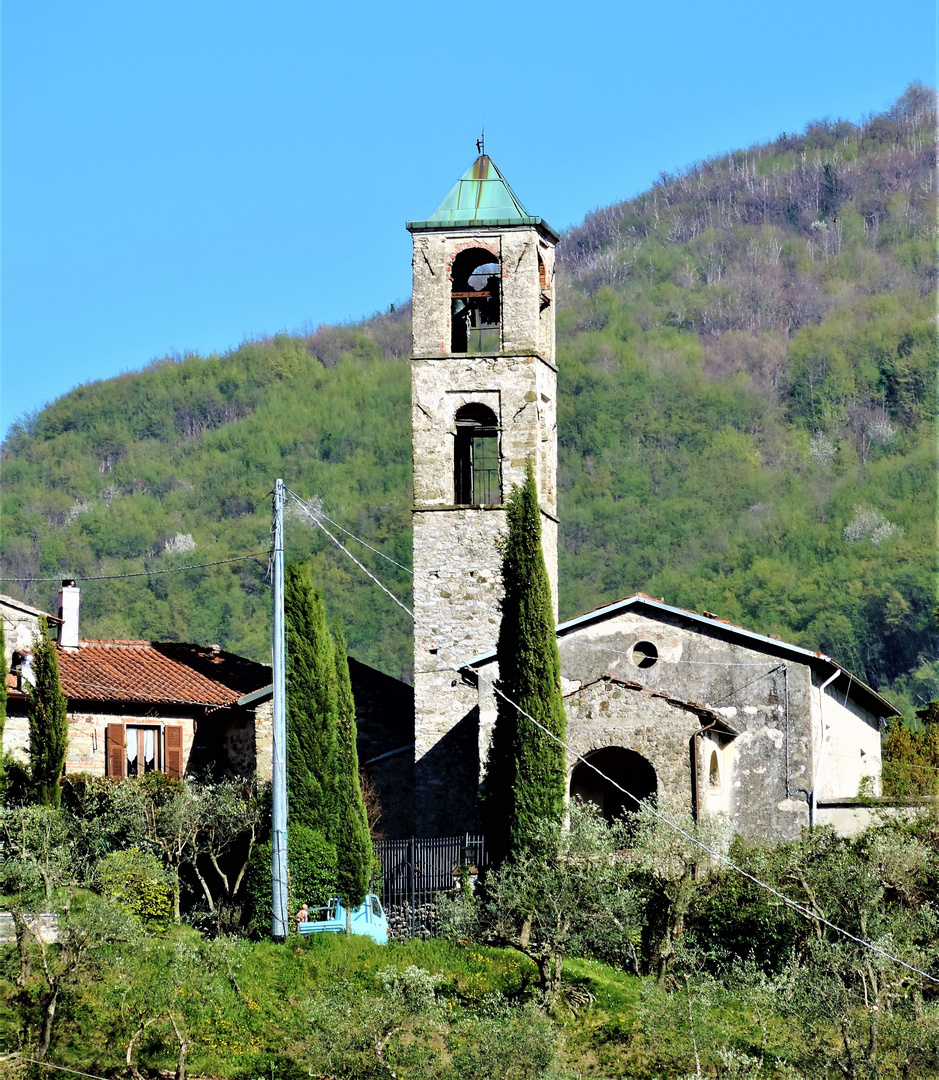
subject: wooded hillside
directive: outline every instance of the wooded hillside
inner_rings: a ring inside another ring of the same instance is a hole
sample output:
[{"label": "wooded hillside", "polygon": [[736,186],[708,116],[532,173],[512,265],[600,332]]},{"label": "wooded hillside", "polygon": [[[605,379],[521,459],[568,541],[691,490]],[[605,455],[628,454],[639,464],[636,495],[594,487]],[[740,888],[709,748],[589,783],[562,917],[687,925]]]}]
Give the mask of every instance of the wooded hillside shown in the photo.
[{"label": "wooded hillside", "polygon": [[[639,590],[831,654],[909,709],[939,695],[939,656],[930,613],[935,605],[935,101],[932,91],[914,84],[890,110],[857,124],[831,120],[667,175],[637,198],[595,211],[562,239],[558,318],[562,618]],[[326,514],[403,564],[410,563],[409,307],[350,326],[322,327],[310,336],[251,341],[225,356],[166,357],[139,371],[79,387],[16,426],[3,446],[3,528],[0,550],[1,589],[49,609],[61,576],[149,575],[83,583],[83,635],[214,642],[257,659],[268,657],[269,594],[263,579],[270,524],[269,493],[278,474],[301,496],[319,499]],[[330,610],[342,614],[353,656],[398,676],[411,664],[409,620],[321,533],[296,516],[288,524],[289,556],[311,556]],[[409,603],[408,575],[352,544],[388,586]],[[158,571],[258,552],[251,561],[167,574]]]}]

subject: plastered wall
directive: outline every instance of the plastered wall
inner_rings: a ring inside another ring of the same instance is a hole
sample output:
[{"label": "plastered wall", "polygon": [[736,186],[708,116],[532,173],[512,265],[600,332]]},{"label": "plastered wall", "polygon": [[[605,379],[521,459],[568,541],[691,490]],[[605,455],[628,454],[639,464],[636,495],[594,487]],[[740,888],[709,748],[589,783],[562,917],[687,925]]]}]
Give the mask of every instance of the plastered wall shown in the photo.
[{"label": "plastered wall", "polygon": [[863,784],[863,794],[877,796],[881,795],[881,735],[877,719],[846,698],[843,692],[830,686],[823,691],[818,688],[812,696],[812,722],[815,735],[815,768],[818,774],[817,793],[819,801],[853,798],[860,794]]}]

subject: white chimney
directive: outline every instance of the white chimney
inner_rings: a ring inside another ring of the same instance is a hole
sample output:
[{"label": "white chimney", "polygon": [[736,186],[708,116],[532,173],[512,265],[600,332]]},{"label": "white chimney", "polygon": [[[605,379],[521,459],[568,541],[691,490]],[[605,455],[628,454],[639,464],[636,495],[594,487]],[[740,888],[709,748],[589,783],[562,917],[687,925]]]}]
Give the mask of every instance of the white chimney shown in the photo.
[{"label": "white chimney", "polygon": [[73,579],[63,579],[58,599],[58,615],[63,620],[59,634],[59,644],[61,648],[78,649],[79,638],[80,590]]}]

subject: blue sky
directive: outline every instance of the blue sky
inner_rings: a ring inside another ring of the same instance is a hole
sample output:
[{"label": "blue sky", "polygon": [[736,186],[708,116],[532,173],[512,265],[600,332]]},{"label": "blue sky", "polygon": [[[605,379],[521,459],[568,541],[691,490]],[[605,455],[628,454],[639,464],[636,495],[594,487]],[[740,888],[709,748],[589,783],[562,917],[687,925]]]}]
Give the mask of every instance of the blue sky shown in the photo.
[{"label": "blue sky", "polygon": [[490,5],[378,4],[248,3],[6,0],[2,24],[2,428],[81,382],[106,378],[172,352],[223,352],[249,337],[358,318],[408,297],[411,255],[404,220],[427,216],[475,156],[474,140],[485,123],[487,149],[530,212],[563,230],[595,208],[642,191],[661,173],[726,150],[763,141],[825,116],[855,119],[888,106],[912,80],[935,82],[936,8],[927,0],[839,3],[673,2],[668,5],[499,1]]}]

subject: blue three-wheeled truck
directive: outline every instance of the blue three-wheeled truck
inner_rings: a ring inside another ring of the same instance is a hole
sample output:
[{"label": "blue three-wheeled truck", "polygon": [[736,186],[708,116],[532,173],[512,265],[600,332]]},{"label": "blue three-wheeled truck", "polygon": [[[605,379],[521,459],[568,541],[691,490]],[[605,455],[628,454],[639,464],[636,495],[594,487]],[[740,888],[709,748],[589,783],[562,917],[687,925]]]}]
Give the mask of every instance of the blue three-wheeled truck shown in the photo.
[{"label": "blue three-wheeled truck", "polygon": [[[388,928],[387,917],[379,899],[375,894],[368,894],[363,904],[351,910],[350,925],[351,933],[369,936],[379,943],[385,945],[388,941]],[[342,933],[347,931],[347,914],[341,898],[333,898],[325,908],[312,909],[316,912],[323,913],[325,917],[315,920],[298,922],[297,929],[301,935],[316,933]]]}]

